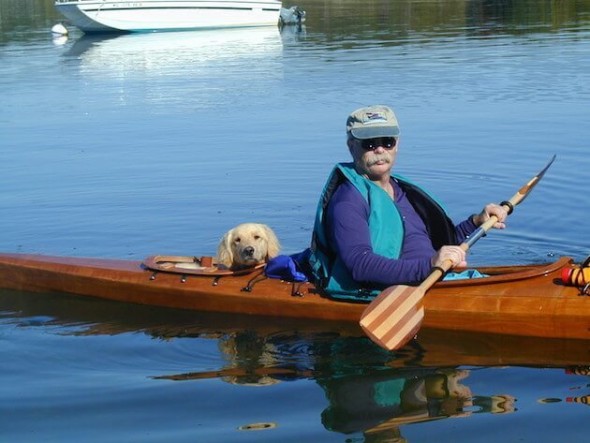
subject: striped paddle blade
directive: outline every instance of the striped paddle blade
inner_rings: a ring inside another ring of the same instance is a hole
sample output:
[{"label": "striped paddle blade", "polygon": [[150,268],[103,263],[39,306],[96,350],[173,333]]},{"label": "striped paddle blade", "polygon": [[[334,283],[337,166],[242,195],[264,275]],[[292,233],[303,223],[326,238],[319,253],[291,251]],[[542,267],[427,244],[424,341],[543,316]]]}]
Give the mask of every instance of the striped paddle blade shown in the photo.
[{"label": "striped paddle blade", "polygon": [[361,316],[360,324],[365,333],[373,341],[382,347],[389,350],[395,350],[401,347],[416,335],[421,325],[424,315],[423,298],[426,292],[420,286],[414,287],[401,285],[390,287],[386,289],[370,303]]}]

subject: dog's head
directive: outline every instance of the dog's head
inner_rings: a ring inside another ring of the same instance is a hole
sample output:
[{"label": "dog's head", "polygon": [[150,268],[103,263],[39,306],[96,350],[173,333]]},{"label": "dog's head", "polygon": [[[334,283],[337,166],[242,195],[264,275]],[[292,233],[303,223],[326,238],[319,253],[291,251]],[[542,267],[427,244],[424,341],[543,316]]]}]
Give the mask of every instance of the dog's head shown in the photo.
[{"label": "dog's head", "polygon": [[271,228],[266,225],[258,223],[245,223],[237,226],[227,232],[222,238],[218,247],[217,258],[218,263],[229,268],[238,268],[255,266],[265,262],[269,259],[277,256],[280,249],[279,241]]}]

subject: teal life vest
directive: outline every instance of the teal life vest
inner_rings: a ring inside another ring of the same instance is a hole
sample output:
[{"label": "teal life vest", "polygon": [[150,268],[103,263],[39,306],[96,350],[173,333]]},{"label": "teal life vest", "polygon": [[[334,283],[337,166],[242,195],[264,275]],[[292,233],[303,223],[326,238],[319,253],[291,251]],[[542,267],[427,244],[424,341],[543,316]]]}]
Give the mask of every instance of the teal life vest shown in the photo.
[{"label": "teal life vest", "polygon": [[[344,182],[350,182],[361,194],[370,207],[368,222],[373,252],[391,259],[400,258],[405,232],[402,217],[395,203],[383,189],[363,176],[357,173],[353,163],[340,163],[335,166],[328,179],[320,197],[316,213],[309,262],[316,286],[333,298],[365,301],[373,298],[384,288],[377,285],[368,287],[353,280],[352,276],[340,258],[334,252],[330,246],[326,232],[326,210],[330,200],[337,187]],[[401,176],[393,175],[396,181],[404,191],[418,214],[424,222],[435,250],[444,245],[452,245],[457,243],[454,225],[440,204],[424,190]]]}]

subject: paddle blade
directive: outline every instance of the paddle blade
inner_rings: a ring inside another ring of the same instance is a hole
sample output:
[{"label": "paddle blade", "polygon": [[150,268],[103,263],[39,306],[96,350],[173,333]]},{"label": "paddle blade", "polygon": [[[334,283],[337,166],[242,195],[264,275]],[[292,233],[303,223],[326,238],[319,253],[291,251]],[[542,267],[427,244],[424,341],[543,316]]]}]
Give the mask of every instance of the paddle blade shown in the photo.
[{"label": "paddle blade", "polygon": [[534,187],[538,184],[555,160],[557,155],[553,155],[553,156],[545,167],[541,171],[519,190],[517,194],[512,198],[517,200],[513,204],[520,204],[530,193]]},{"label": "paddle blade", "polygon": [[420,286],[414,287],[401,285],[387,288],[369,304],[361,316],[360,325],[369,338],[380,346],[388,350],[395,350],[400,348],[416,335],[421,325],[424,314],[423,299],[426,292]]}]

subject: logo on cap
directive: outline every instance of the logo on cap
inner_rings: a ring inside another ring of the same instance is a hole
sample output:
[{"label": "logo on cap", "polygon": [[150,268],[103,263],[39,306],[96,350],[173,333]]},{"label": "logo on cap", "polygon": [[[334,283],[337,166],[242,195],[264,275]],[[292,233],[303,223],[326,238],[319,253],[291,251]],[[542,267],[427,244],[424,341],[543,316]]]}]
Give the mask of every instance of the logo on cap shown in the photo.
[{"label": "logo on cap", "polygon": [[367,124],[374,123],[387,122],[387,118],[384,113],[376,112],[367,112],[365,115],[366,119],[363,119],[363,123],[369,123]]}]

